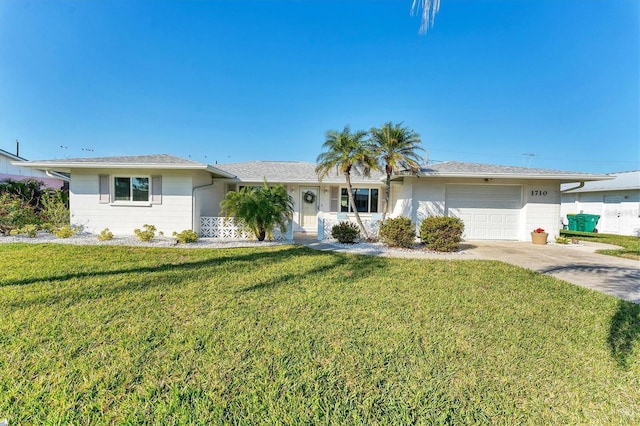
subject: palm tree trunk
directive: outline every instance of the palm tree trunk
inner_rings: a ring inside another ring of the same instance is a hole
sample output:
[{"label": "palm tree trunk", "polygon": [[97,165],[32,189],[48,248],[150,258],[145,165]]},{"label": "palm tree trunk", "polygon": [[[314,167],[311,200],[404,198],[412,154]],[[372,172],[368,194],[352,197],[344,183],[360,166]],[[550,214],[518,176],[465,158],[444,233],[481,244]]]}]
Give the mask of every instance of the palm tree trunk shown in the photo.
[{"label": "palm tree trunk", "polygon": [[266,230],[263,222],[258,222],[258,233],[256,236],[259,242],[260,241],[264,241],[266,236]]},{"label": "palm tree trunk", "polygon": [[352,185],[350,178],[350,173],[345,173],[346,181],[348,187],[348,191],[349,207],[354,206],[354,212],[357,223],[364,237],[368,240],[369,238],[368,234],[362,222],[358,211],[355,207],[355,203],[353,197]]},{"label": "palm tree trunk", "polygon": [[391,175],[392,174],[387,171],[385,185],[385,191],[384,206],[381,219],[381,223],[385,221],[387,212],[388,210],[390,195]]}]

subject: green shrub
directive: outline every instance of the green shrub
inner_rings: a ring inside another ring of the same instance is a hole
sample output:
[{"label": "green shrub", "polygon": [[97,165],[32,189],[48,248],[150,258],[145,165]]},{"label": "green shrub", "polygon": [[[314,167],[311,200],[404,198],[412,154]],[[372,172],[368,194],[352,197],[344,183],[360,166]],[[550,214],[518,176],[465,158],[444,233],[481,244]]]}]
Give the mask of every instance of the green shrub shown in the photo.
[{"label": "green shrub", "polygon": [[8,234],[13,230],[19,229],[27,225],[39,225],[41,221],[36,213],[35,208],[27,203],[17,195],[12,195],[8,193],[2,193],[0,196],[0,233],[4,234]]},{"label": "green shrub", "polygon": [[462,220],[456,217],[436,216],[432,216],[423,220],[420,227],[420,237],[424,244],[431,250],[445,252],[452,252],[458,250],[464,229],[464,224]]},{"label": "green shrub", "polygon": [[96,237],[101,241],[107,241],[112,239],[113,237],[113,233],[107,228],[106,228],[101,231],[101,233]]},{"label": "green shrub", "polygon": [[189,243],[193,243],[197,241],[198,237],[197,233],[191,230],[183,230],[181,233],[173,232],[173,236],[176,237],[178,243],[185,244]]},{"label": "green shrub", "polygon": [[41,212],[41,216],[44,222],[49,224],[53,229],[69,225],[70,219],[70,214],[65,201],[64,193],[60,190],[57,190],[52,193],[48,191],[43,192],[41,199],[42,208]]},{"label": "green shrub", "polygon": [[356,242],[360,235],[360,231],[357,224],[351,222],[343,221],[333,226],[331,232],[331,236],[337,240],[341,243],[346,243],[351,244]]},{"label": "green shrub", "polygon": [[411,219],[406,217],[399,217],[385,220],[380,226],[380,240],[385,244],[392,247],[410,248],[414,246],[416,234],[414,225]]},{"label": "green shrub", "polygon": [[239,191],[228,191],[221,203],[221,212],[226,218],[233,217],[236,223],[253,233],[258,240],[273,239],[273,230],[276,226],[282,234],[286,233],[290,222],[293,218],[294,202],[292,196],[287,193],[287,189],[281,184],[271,186],[265,181],[261,187],[254,187],[246,186]]},{"label": "green shrub", "polygon": [[60,227],[53,231],[54,235],[59,238],[69,238],[77,234],[78,230],[77,228],[72,227],[68,225],[67,225]]},{"label": "green shrub", "polygon": [[134,231],[135,235],[142,241],[144,242],[148,242],[152,241],[155,237],[155,236],[157,229],[154,225],[144,224],[146,225],[143,225],[144,230],[136,229]]},{"label": "green shrub", "polygon": [[13,236],[20,235],[25,235],[29,237],[29,238],[33,238],[37,237],[38,232],[39,228],[37,225],[33,224],[28,224],[18,228],[12,229],[9,234]]}]

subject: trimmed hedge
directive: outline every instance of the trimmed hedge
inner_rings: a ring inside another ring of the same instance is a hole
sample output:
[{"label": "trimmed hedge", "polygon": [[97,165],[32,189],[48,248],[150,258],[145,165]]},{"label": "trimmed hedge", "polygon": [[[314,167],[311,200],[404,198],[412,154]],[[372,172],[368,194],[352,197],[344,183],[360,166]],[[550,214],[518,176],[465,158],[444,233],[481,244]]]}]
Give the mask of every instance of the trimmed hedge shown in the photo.
[{"label": "trimmed hedge", "polygon": [[420,237],[424,244],[431,250],[445,252],[452,252],[458,250],[464,229],[464,224],[462,220],[456,217],[438,216],[432,216],[423,220],[420,227]]},{"label": "trimmed hedge", "polygon": [[360,231],[357,225],[351,222],[342,221],[338,224],[333,226],[331,232],[331,236],[336,239],[341,243],[346,243],[350,244],[355,243],[360,236]]},{"label": "trimmed hedge", "polygon": [[416,234],[414,225],[410,218],[402,217],[386,219],[380,226],[380,231],[379,233],[381,241],[389,246],[394,247],[410,248],[414,247]]}]

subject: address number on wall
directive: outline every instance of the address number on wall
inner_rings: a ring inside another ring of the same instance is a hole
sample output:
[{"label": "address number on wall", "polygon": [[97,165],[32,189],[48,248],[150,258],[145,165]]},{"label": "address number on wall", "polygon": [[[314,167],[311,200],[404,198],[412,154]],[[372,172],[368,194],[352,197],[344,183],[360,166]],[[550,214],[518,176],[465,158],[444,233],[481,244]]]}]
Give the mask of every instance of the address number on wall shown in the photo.
[{"label": "address number on wall", "polygon": [[532,196],[546,196],[548,195],[548,191],[546,190],[532,190],[531,193]]}]

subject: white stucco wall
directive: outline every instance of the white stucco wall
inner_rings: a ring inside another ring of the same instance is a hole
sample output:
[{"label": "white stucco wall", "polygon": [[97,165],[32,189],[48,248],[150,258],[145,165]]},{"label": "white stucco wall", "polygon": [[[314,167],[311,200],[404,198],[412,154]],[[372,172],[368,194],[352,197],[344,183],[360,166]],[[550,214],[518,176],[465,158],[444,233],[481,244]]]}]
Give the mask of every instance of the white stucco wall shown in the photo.
[{"label": "white stucco wall", "polygon": [[553,238],[558,235],[562,226],[561,222],[560,205],[560,184],[547,181],[529,181],[523,188],[524,203],[522,221],[524,225],[520,239],[525,241],[530,239],[530,234],[534,229],[541,228],[545,229],[549,234],[549,241],[553,241]]},{"label": "white stucco wall", "polygon": [[412,198],[413,213],[412,218],[418,227],[425,218],[432,216],[442,216],[446,214],[445,205],[446,187],[443,182],[435,182],[431,184],[424,182],[418,182],[414,180],[413,185],[413,200]]},{"label": "white stucco wall", "polygon": [[625,235],[631,235],[640,236],[640,190],[622,190],[618,191],[584,192],[562,194],[561,214],[566,224],[566,215],[581,213],[601,215],[597,225],[598,232]]},{"label": "white stucco wall", "polygon": [[391,188],[389,212],[390,212],[389,217],[411,217],[415,222],[415,217],[413,217],[414,206],[413,205],[413,187],[412,180],[407,179],[403,181],[396,181],[392,182]]},{"label": "white stucco wall", "polygon": [[[147,170],[142,171],[109,169],[103,170],[86,170],[79,169],[72,170],[70,186],[70,202],[71,224],[75,226],[81,226],[84,231],[98,234],[105,228],[109,228],[115,235],[132,235],[135,228],[141,228],[145,224],[155,225],[158,230],[170,235],[175,231],[179,232],[186,229],[192,229],[192,192],[193,184],[192,173],[187,171]],[[118,176],[162,176],[162,204],[138,203],[121,204],[117,203],[100,204],[99,199],[99,175],[109,175],[111,191],[113,191],[113,177]]]}]

